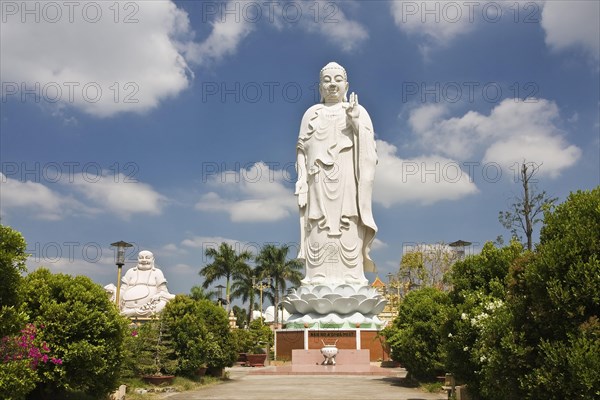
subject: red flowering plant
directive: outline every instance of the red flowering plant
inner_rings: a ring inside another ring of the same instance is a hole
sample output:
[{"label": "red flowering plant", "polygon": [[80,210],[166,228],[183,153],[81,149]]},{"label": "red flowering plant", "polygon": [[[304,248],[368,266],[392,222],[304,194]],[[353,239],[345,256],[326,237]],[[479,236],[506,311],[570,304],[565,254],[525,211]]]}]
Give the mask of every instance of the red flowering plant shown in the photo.
[{"label": "red flowering plant", "polygon": [[40,379],[36,369],[40,363],[44,364],[49,363],[57,365],[62,364],[62,359],[51,356],[49,346],[45,341],[41,341],[37,337],[38,329],[42,329],[43,325],[38,328],[33,324],[28,324],[20,333],[15,336],[5,336],[0,339],[0,398],[15,399],[22,399],[35,388]]},{"label": "red flowering plant", "polygon": [[[0,341],[0,360],[4,363],[19,360],[29,360],[31,369],[35,370],[38,366],[40,362],[45,363],[50,362],[56,365],[62,364],[62,359],[50,356],[50,349],[45,341],[36,344],[37,329],[34,324],[27,324],[18,336],[5,336]],[[39,329],[44,329],[42,324]]]}]

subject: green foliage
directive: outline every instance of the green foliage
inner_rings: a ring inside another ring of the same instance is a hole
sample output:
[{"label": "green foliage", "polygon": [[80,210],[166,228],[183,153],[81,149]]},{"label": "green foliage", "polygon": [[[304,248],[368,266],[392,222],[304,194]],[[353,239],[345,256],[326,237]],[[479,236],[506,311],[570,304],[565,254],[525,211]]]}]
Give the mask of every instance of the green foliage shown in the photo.
[{"label": "green foliage", "polygon": [[[494,344],[486,342],[481,338],[486,333],[492,334],[491,341],[494,333],[505,329],[507,325],[499,322],[494,329],[487,329],[492,325],[491,321],[496,322],[506,297],[507,275],[511,265],[522,255],[523,247],[518,241],[512,241],[508,247],[497,248],[490,242],[485,244],[480,254],[468,257],[454,264],[448,276],[448,280],[454,286],[449,295],[453,305],[447,309],[447,318],[443,328],[445,340],[444,345],[447,357],[446,368],[453,373],[459,381],[468,382],[472,392],[479,394],[482,380],[487,376],[482,371],[484,363],[490,363],[490,349],[494,349]],[[512,370],[503,375],[508,375]]]},{"label": "green foliage", "polygon": [[233,336],[236,344],[236,351],[239,353],[248,353],[259,354],[264,353],[264,349],[271,346],[274,342],[274,334],[270,327],[264,324],[263,319],[255,319],[249,325],[248,329],[236,329],[232,331]]},{"label": "green foliage", "polygon": [[264,353],[264,348],[270,347],[274,342],[274,334],[268,325],[264,324],[264,318],[259,318],[252,321],[249,326],[249,330],[253,346],[251,350],[254,354]]},{"label": "green foliage", "polygon": [[255,282],[258,278],[256,269],[247,266],[242,268],[236,279],[232,285],[232,291],[231,295],[232,299],[240,298],[244,303],[248,301],[248,311],[244,322],[240,320],[240,314],[236,313],[236,306],[234,306],[234,312],[237,318],[237,325],[242,328],[251,316],[254,308],[255,301],[258,296],[258,292],[255,288]]},{"label": "green foliage", "polygon": [[208,291],[204,288],[200,286],[195,285],[191,287],[190,293],[190,297],[195,300],[212,300],[217,298],[217,293],[214,291]]},{"label": "green foliage", "polygon": [[445,289],[446,286],[444,280],[445,276],[456,258],[456,252],[448,251],[448,247],[443,243],[438,243],[431,245],[418,245],[414,246],[404,253],[401,260],[398,276],[404,281],[408,291],[413,286],[417,285],[421,287],[431,286],[440,289]]},{"label": "green foliage", "polygon": [[173,345],[178,361],[178,374],[192,376],[202,366],[221,368],[232,366],[237,358],[236,346],[231,333],[226,312],[220,307],[207,300],[196,301],[187,296],[178,295],[168,303],[162,313],[161,318],[171,334]]},{"label": "green foliage", "polygon": [[34,389],[39,379],[37,372],[31,368],[29,360],[17,360],[5,363],[0,363],[0,398],[7,400],[21,400],[25,399],[26,395]]},{"label": "green foliage", "polygon": [[140,327],[133,324],[131,324],[124,338],[123,353],[123,359],[121,363],[121,378],[134,379],[140,377],[143,373],[141,368],[142,364],[139,359],[139,356],[147,345],[141,340],[139,340],[139,333]]},{"label": "green foliage", "polygon": [[566,202],[558,206],[555,211],[546,215],[536,256],[522,269],[516,269],[513,274],[515,283],[512,289],[515,297],[514,315],[516,320],[528,322],[521,328],[528,343],[540,343],[529,355],[534,370],[526,376],[522,385],[530,398],[549,392],[546,387],[549,380],[555,382],[555,388],[547,398],[592,398],[598,395],[600,380],[597,351],[600,346],[600,331],[597,318],[600,314],[600,186],[592,191],[572,193]]},{"label": "green foliage", "polygon": [[0,333],[0,337],[17,333],[23,326],[26,320],[25,316],[17,311],[20,304],[19,287],[22,279],[21,273],[26,272],[25,262],[27,258],[26,249],[26,243],[21,233],[9,227],[0,224]]},{"label": "green foliage", "polygon": [[[290,247],[287,245],[277,246],[269,244],[263,247],[256,259],[258,274],[261,278],[271,278],[273,282],[273,299],[274,305],[279,306],[279,302],[283,292],[287,286],[287,282],[291,282],[294,285],[299,285],[302,277],[303,263],[297,259],[287,260]],[[279,312],[275,312],[274,322],[276,326],[278,324]]]},{"label": "green foliage", "polygon": [[39,366],[40,383],[33,394],[34,398],[59,398],[64,391],[81,391],[101,397],[118,387],[119,370],[123,355],[123,344],[127,321],[120,316],[114,304],[109,301],[102,287],[92,282],[89,278],[81,276],[77,277],[61,274],[52,274],[48,269],[40,269],[26,276],[22,285],[23,301],[22,308],[36,325],[45,327],[40,333],[40,339],[48,343],[56,356],[62,359],[62,365],[53,365],[47,364]]},{"label": "green foliage", "polygon": [[137,335],[132,337],[135,343],[136,351],[135,355],[137,372],[141,375],[170,375],[176,372],[178,362],[175,355],[174,347],[169,330],[165,323],[158,318],[154,318],[149,321],[143,323],[137,331]]},{"label": "green foliage", "polygon": [[518,241],[511,241],[508,247],[497,249],[492,242],[485,243],[480,254],[468,257],[455,263],[449,272],[448,279],[453,288],[450,294],[454,303],[461,303],[465,294],[475,292],[480,292],[484,294],[492,294],[497,297],[503,297],[503,289],[506,283],[506,279],[510,266],[523,252],[523,247]]},{"label": "green foliage", "polygon": [[403,254],[400,264],[399,272],[399,276],[406,276],[410,284],[419,283],[423,282],[427,280],[427,271],[425,266],[424,253],[421,251],[410,251]]},{"label": "green foliage", "polygon": [[524,282],[518,289],[534,297],[525,305],[531,309],[534,322],[541,331],[543,337],[565,339],[567,334],[577,329],[579,325],[591,317],[600,315],[600,186],[591,192],[579,192],[571,195],[568,201],[558,206],[555,212],[546,214],[546,223],[541,232],[541,241],[538,251],[538,255],[516,280],[520,279]]},{"label": "green foliage", "polygon": [[254,346],[254,339],[249,329],[236,329],[231,332],[236,346],[236,353],[251,353]]},{"label": "green foliage", "polygon": [[242,308],[236,305],[232,306],[232,310],[236,319],[236,326],[239,327],[243,327],[247,325],[248,319],[248,315],[246,311]]},{"label": "green foliage", "polygon": [[208,264],[201,269],[199,273],[204,279],[203,288],[208,288],[214,282],[222,278],[226,278],[226,303],[229,310],[230,298],[230,282],[232,278],[237,279],[243,271],[249,268],[247,261],[252,258],[252,254],[247,251],[242,252],[238,254],[229,243],[222,242],[218,249],[211,248],[207,248],[205,252],[205,256],[213,259],[213,262]]},{"label": "green foliage", "polygon": [[413,378],[420,379],[430,379],[443,372],[444,368],[445,352],[443,346],[443,333],[441,327],[446,317],[446,310],[449,300],[447,294],[435,288],[425,288],[409,292],[399,307],[399,313],[392,326],[384,330],[383,334],[386,338],[386,342],[390,345],[392,358],[402,364]]},{"label": "green foliage", "polygon": [[450,277],[455,289],[450,294],[453,303],[445,328],[447,332],[448,367],[461,381],[466,381],[477,398],[493,400],[510,399],[585,399],[600,398],[600,324],[597,319],[600,312],[600,187],[590,191],[571,194],[568,200],[553,211],[546,212],[539,245],[533,252],[522,253],[514,242],[500,250],[486,244],[481,254],[455,264]]},{"label": "green foliage", "polygon": [[[567,340],[561,341],[542,341],[539,347],[541,364],[523,381],[530,398],[559,399],[587,399],[598,398],[600,394],[599,379],[598,374],[600,370],[600,324],[595,316],[591,321],[575,333],[569,334]],[[559,390],[555,387],[559,382]]]}]

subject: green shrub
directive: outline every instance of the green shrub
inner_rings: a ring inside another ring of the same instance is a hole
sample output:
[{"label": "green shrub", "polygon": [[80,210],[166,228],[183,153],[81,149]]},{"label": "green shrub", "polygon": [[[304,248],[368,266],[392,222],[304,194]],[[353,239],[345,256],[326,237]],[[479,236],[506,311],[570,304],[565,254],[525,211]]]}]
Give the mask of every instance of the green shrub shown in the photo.
[{"label": "green shrub", "polygon": [[31,368],[29,360],[15,360],[13,361],[0,363],[0,398],[7,400],[20,400],[25,399],[26,395],[34,389],[39,379],[37,373],[38,372]]},{"label": "green shrub", "polygon": [[[507,275],[512,265],[523,256],[523,246],[514,240],[507,247],[497,248],[490,241],[483,246],[481,253],[457,262],[453,265],[448,276],[453,287],[449,294],[452,304],[447,310],[447,318],[443,328],[444,344],[447,358],[445,362],[447,371],[453,373],[459,382],[468,382],[472,394],[481,395],[482,380],[488,379],[501,381],[514,372],[515,368],[510,369],[496,379],[490,369],[483,371],[485,366],[491,365],[497,359],[489,353],[499,345],[498,334],[509,328],[506,312]],[[496,390],[501,396],[502,390]]]},{"label": "green shrub", "polygon": [[527,342],[537,344],[529,355],[533,371],[529,369],[521,384],[529,398],[566,399],[583,399],[600,398],[600,355],[600,326],[597,319],[600,314],[600,186],[591,191],[572,193],[567,200],[546,216],[535,257],[522,269],[514,272],[515,285],[512,289],[515,298],[513,312],[517,321],[525,321],[521,330]]},{"label": "green shrub", "polygon": [[412,378],[428,380],[433,378],[444,371],[445,350],[443,346],[442,324],[446,317],[446,311],[449,299],[446,293],[434,288],[425,288],[410,292],[399,306],[398,317],[394,320],[393,325],[383,331],[386,341],[390,345],[392,358],[400,363],[405,367]]},{"label": "green shrub", "polygon": [[19,290],[22,279],[21,274],[26,271],[25,262],[27,257],[25,240],[19,232],[9,227],[0,224],[0,341],[0,398],[17,400],[22,399],[34,388],[39,379],[37,373],[32,367],[29,359],[14,359],[15,352],[10,345],[17,337],[18,332],[24,327],[27,316],[18,310],[21,302]]},{"label": "green shrub", "polygon": [[47,398],[61,398],[68,391],[79,391],[101,398],[118,387],[120,364],[123,358],[123,343],[128,321],[120,316],[114,304],[109,301],[103,288],[84,276],[74,277],[62,274],[52,274],[49,270],[41,268],[25,277],[22,287],[23,299],[23,309],[29,316],[31,321],[44,328],[40,333],[40,339],[48,343],[56,357],[62,358],[62,365],[41,364],[38,369],[40,381],[31,397],[36,399]]},{"label": "green shrub", "polygon": [[231,331],[236,345],[236,351],[239,353],[253,353],[255,354],[264,353],[264,349],[273,345],[274,341],[274,336],[273,332],[268,325],[265,325],[261,319],[254,319],[249,325],[248,329],[235,329]]},{"label": "green shrub", "polygon": [[0,224],[0,330],[0,338],[9,335],[18,333],[23,327],[26,321],[26,316],[22,313],[17,312],[21,301],[19,294],[19,289],[22,279],[21,274],[26,271],[25,260],[27,259],[26,248],[26,243],[21,233],[9,227]]},{"label": "green shrub", "polygon": [[232,334],[234,342],[236,346],[236,351],[239,353],[249,353],[253,351],[254,345],[254,340],[252,334],[249,329],[236,329],[232,330]]},{"label": "green shrub", "polygon": [[450,295],[453,303],[445,328],[449,336],[445,346],[449,354],[447,366],[461,380],[466,381],[476,398],[489,400],[520,399],[600,399],[600,324],[597,319],[600,314],[600,187],[591,191],[574,193],[553,211],[546,213],[539,243],[535,251],[521,254],[513,244],[502,249],[495,249],[486,243],[481,254],[456,264],[450,275],[454,288]]},{"label": "green shrub", "polygon": [[144,323],[138,330],[137,334],[132,340],[137,342],[136,359],[137,363],[135,367],[139,375],[170,375],[176,373],[178,364],[175,353],[174,346],[168,326],[160,318],[154,318]]},{"label": "green shrub", "polygon": [[178,295],[175,299],[171,300],[164,309],[161,318],[168,328],[178,362],[177,374],[193,376],[200,367],[207,366],[218,368],[231,367],[237,358],[237,348],[230,330],[228,318],[224,310],[220,307],[207,300],[195,300],[185,295]]},{"label": "green shrub", "polygon": [[274,334],[268,325],[264,324],[264,318],[254,319],[250,324],[248,330],[250,338],[249,343],[250,341],[251,347],[246,351],[253,353],[258,354],[266,352],[264,349],[273,345],[274,343]]}]

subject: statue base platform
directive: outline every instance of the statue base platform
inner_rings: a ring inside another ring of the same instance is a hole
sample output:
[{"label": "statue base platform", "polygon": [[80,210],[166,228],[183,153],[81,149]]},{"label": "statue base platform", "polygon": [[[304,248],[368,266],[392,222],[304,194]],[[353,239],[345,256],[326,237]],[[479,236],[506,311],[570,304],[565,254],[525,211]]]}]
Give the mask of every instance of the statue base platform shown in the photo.
[{"label": "statue base platform", "polygon": [[[275,360],[283,360],[292,361],[292,364],[304,361],[294,360],[294,353],[306,359],[308,353],[296,353],[295,350],[310,351],[317,351],[319,363],[323,361],[323,357],[319,350],[326,344],[332,344],[335,342],[340,354],[346,350],[351,350],[355,351],[356,356],[352,356],[355,361],[361,360],[368,353],[367,361],[372,362],[379,361],[389,357],[384,351],[384,347],[379,336],[379,330],[375,329],[357,329],[279,329],[275,331]],[[342,359],[337,359],[339,364]],[[369,351],[365,353],[359,351]]]},{"label": "statue base platform", "polygon": [[[370,365],[370,353],[369,349],[361,350],[340,349],[335,359],[336,361],[336,365]],[[321,365],[324,359],[324,358],[320,350],[292,350],[292,365]]]}]

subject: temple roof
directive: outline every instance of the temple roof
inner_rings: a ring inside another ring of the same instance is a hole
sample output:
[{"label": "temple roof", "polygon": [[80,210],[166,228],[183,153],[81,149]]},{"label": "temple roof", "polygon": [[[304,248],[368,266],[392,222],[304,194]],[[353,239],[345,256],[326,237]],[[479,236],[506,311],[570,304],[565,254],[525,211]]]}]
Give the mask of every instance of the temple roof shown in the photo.
[{"label": "temple roof", "polygon": [[377,288],[385,287],[386,285],[380,280],[378,275],[374,281],[371,286]]}]

